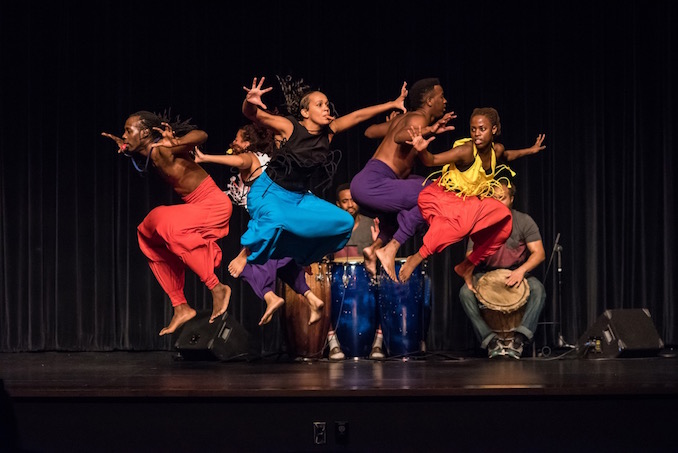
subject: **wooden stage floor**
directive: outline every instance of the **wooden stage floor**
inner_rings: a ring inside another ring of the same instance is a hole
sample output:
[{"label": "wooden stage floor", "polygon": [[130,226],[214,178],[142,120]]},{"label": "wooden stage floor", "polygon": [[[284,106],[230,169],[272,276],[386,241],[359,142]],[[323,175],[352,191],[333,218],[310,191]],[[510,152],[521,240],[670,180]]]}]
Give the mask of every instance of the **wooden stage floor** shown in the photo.
[{"label": "wooden stage floor", "polygon": [[252,361],[229,362],[180,360],[174,351],[147,352],[0,353],[0,378],[5,390],[3,420],[5,445],[27,452],[82,451],[367,451],[677,451],[673,436],[675,412],[678,407],[678,359],[671,357],[592,359],[577,357],[575,350],[561,357],[500,360],[435,353],[402,360],[290,361],[284,356],[273,356]]}]

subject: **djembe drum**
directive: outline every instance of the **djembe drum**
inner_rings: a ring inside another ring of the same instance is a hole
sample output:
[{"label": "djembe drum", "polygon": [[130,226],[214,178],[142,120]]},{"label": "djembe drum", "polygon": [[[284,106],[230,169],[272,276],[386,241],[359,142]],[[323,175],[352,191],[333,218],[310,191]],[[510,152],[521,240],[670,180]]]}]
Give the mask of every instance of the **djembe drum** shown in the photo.
[{"label": "djembe drum", "polygon": [[331,289],[329,278],[328,264],[324,262],[314,263],[310,266],[311,274],[306,274],[306,282],[313,293],[324,302],[321,320],[309,326],[310,308],[305,297],[294,292],[290,286],[279,281],[277,293],[286,300],[283,308],[284,326],[289,355],[294,358],[313,359],[318,359],[322,357],[330,324],[331,308]]},{"label": "djembe drum", "polygon": [[513,338],[515,328],[520,326],[525,310],[525,305],[530,293],[529,285],[524,278],[519,284],[512,286],[506,285],[506,280],[512,271],[508,269],[497,269],[486,273],[479,278],[475,284],[476,296],[481,304],[480,309],[481,314],[486,323],[497,335],[501,339],[507,340]]}]

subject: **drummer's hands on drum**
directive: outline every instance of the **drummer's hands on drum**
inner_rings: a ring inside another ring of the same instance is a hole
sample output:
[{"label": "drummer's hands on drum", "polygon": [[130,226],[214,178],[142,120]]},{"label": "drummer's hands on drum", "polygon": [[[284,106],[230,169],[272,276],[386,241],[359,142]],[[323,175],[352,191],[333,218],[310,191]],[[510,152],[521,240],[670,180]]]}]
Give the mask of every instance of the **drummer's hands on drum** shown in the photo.
[{"label": "drummer's hands on drum", "polygon": [[518,284],[523,281],[525,274],[525,272],[519,268],[514,270],[508,275],[506,282],[506,285],[512,287],[516,286]]}]

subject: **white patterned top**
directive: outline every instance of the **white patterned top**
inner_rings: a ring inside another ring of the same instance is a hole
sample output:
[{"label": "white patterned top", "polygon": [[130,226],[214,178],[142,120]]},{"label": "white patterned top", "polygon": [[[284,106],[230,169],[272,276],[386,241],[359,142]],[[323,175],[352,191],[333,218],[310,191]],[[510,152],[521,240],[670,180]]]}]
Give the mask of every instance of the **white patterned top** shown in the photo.
[{"label": "white patterned top", "polygon": [[[231,177],[229,182],[227,185],[227,190],[224,191],[233,201],[237,205],[247,209],[247,195],[250,189],[251,181],[246,185],[242,180],[240,174]],[[264,153],[254,152],[255,156],[259,159],[260,166],[264,167],[270,160],[270,156]],[[260,174],[258,171],[255,177]]]}]

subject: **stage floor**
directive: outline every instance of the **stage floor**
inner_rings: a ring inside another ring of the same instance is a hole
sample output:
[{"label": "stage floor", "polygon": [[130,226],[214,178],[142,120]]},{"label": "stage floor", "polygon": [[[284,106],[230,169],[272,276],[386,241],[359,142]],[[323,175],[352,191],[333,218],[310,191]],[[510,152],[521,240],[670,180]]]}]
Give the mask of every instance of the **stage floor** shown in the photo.
[{"label": "stage floor", "polygon": [[[247,362],[183,361],[172,351],[149,352],[0,353],[0,378],[6,390],[18,445],[22,451],[481,451],[500,448],[504,451],[573,451],[653,451],[676,445],[669,437],[678,396],[678,360],[674,357],[591,359],[577,357],[574,351],[561,357],[500,360],[435,353],[402,360],[289,361],[286,356],[273,356]],[[325,431],[315,427],[314,422],[325,422]]]}]

